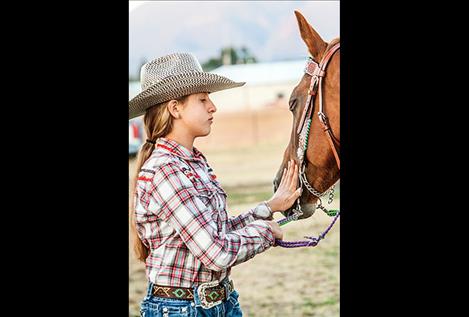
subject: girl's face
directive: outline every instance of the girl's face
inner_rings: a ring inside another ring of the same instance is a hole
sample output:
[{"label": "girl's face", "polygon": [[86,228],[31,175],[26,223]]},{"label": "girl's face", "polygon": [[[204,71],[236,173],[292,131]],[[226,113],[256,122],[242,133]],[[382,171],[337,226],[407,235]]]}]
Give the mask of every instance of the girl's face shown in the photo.
[{"label": "girl's face", "polygon": [[192,136],[196,137],[205,136],[210,133],[213,119],[213,113],[218,110],[210,99],[208,93],[197,93],[191,95],[187,98],[184,106],[181,112],[181,122]]}]

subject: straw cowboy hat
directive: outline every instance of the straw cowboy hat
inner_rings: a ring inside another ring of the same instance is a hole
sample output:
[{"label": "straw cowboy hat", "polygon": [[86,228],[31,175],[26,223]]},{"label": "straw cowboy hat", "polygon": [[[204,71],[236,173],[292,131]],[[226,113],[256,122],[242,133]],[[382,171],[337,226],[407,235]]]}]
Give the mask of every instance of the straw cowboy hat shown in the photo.
[{"label": "straw cowboy hat", "polygon": [[203,72],[202,68],[195,56],[189,53],[175,53],[170,55],[162,56],[147,63],[142,66],[140,75],[141,83],[141,92],[129,101],[129,120],[145,113],[146,109],[157,104],[190,94],[204,92],[214,92],[226,89],[242,86],[246,82],[235,82],[225,77],[211,73]]}]

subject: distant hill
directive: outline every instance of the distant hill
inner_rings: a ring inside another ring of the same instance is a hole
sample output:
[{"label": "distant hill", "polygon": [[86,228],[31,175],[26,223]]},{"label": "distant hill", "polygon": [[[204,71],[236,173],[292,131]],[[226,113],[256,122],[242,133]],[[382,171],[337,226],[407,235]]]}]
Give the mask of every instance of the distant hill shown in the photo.
[{"label": "distant hill", "polygon": [[155,57],[178,51],[188,51],[194,53],[202,64],[209,58],[218,56],[222,47],[231,46],[239,47],[244,45],[261,61],[271,61],[289,59],[295,59],[307,56],[307,51],[299,35],[294,9],[299,10],[327,42],[339,35],[339,1],[321,1],[275,2],[271,1],[243,2],[178,2],[160,2],[156,1],[142,5],[131,12],[129,19],[129,73],[138,74],[139,68],[143,60],[149,60]]}]

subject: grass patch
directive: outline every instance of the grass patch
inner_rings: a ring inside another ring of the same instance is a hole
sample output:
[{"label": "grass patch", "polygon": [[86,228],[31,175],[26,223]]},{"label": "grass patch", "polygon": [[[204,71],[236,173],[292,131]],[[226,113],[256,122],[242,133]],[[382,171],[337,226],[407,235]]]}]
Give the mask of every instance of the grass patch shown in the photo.
[{"label": "grass patch", "polygon": [[338,304],[338,299],[336,298],[330,298],[326,300],[321,302],[315,302],[310,299],[306,299],[304,303],[303,301],[303,307],[311,308],[312,309],[324,306],[334,305]]},{"label": "grass patch", "polygon": [[[273,185],[269,183],[262,183],[258,184],[252,184],[231,186],[227,186],[222,184],[222,186],[227,194],[227,202],[228,206],[232,206],[253,203],[258,203],[262,201],[267,200],[272,197],[273,193]],[[340,184],[338,184],[335,189],[334,200],[340,199]],[[327,209],[327,198],[324,202]]]},{"label": "grass patch", "polygon": [[272,197],[273,194],[272,185],[268,184],[261,184],[257,185],[233,186],[234,187],[225,186],[223,187],[227,194],[227,202],[228,206],[232,206],[253,203],[259,203]]},{"label": "grass patch", "polygon": [[324,255],[330,257],[336,258],[338,256],[338,252],[339,252],[338,248],[329,248],[324,251]]}]

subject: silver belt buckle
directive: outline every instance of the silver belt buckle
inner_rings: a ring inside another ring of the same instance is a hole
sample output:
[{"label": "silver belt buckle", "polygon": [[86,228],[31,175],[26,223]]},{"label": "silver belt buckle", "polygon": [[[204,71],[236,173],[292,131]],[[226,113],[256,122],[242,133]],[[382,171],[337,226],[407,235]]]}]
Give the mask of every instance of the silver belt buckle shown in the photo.
[{"label": "silver belt buckle", "polygon": [[223,302],[223,298],[217,301],[212,302],[208,302],[205,295],[205,290],[208,288],[214,287],[219,285],[219,281],[211,281],[213,282],[209,282],[201,284],[199,286],[197,289],[197,293],[202,306],[204,309],[208,309],[213,307]]}]

